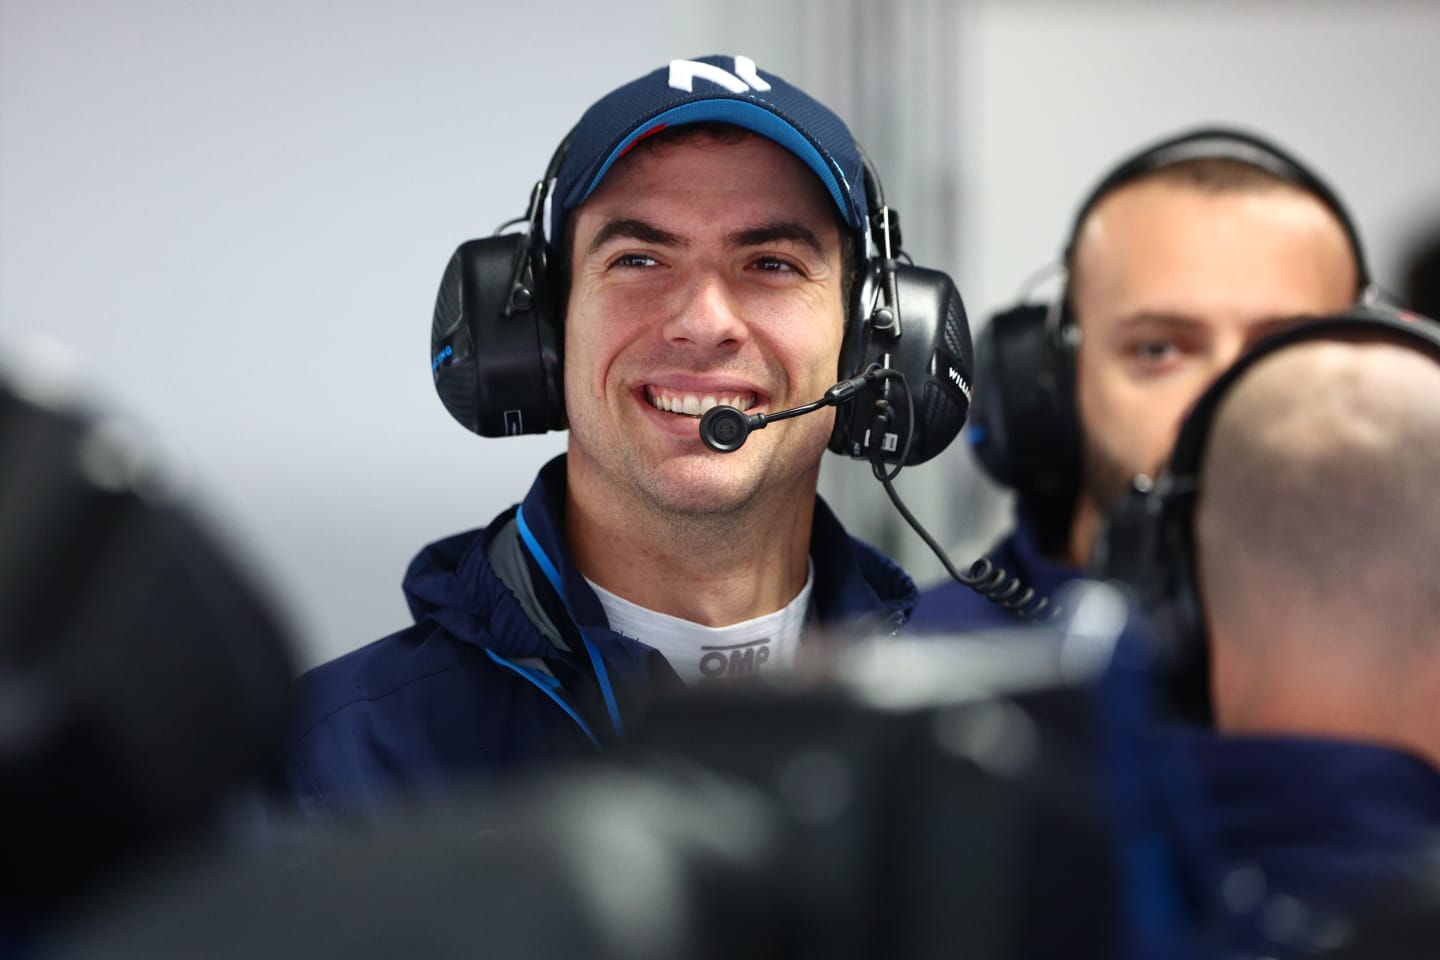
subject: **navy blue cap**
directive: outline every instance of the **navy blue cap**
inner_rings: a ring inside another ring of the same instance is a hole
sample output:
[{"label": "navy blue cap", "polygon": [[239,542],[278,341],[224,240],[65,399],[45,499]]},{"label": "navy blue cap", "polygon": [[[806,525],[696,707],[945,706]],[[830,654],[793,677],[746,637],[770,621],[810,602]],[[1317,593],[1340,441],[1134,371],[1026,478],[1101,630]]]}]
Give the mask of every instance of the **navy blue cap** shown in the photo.
[{"label": "navy blue cap", "polygon": [[772,140],[802,160],[820,179],[847,224],[863,238],[866,228],[867,209],[861,154],[846,124],[825,106],[773,74],[762,73],[748,57],[712,55],[692,60],[677,60],[606,95],[587,110],[573,131],[551,195],[549,241],[557,244],[569,212],[585,201],[613,166],[638,140],[667,128],[702,122],[719,122],[743,128]]}]

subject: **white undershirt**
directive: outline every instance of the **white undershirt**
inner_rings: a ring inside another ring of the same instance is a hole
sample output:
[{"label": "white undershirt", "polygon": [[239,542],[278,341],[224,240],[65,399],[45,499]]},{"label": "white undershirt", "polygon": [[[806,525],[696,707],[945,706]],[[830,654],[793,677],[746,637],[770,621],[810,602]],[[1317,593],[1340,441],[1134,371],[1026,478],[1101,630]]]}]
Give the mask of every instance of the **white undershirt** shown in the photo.
[{"label": "white undershirt", "polygon": [[807,576],[801,591],[786,606],[776,612],[724,627],[709,627],[640,606],[591,583],[613,630],[638,639],[659,651],[688,685],[745,678],[794,666],[813,586],[813,564],[807,563]]}]

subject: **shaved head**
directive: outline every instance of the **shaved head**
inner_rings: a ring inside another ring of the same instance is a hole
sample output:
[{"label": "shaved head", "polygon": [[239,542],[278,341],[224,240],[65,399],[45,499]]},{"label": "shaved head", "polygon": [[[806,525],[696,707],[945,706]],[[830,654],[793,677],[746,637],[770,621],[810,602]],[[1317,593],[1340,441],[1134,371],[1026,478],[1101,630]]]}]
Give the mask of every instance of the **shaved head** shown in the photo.
[{"label": "shaved head", "polygon": [[1210,632],[1216,708],[1222,727],[1375,736],[1375,722],[1395,723],[1408,707],[1406,684],[1440,676],[1440,425],[1440,365],[1436,356],[1384,339],[1300,342],[1260,361],[1235,384],[1217,410],[1201,475],[1196,517],[1196,551],[1201,590]]}]

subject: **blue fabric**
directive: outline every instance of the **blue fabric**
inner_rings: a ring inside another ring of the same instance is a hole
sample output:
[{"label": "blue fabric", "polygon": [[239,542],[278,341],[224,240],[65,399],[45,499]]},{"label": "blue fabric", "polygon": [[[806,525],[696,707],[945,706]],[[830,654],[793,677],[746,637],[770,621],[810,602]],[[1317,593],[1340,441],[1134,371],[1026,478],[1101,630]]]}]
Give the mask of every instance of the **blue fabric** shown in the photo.
[{"label": "blue fabric", "polygon": [[[602,692],[613,729],[618,737],[624,737],[624,728],[612,686],[603,660],[582,628],[580,634]],[[524,509],[522,505],[516,512],[516,522],[520,535],[533,559],[538,565],[552,587],[564,603],[565,597],[559,573],[531,531],[525,519]],[[591,740],[596,741],[586,723],[566,706],[566,711],[585,729]],[[561,703],[553,694],[554,685],[541,680],[551,697]]]},{"label": "blue fabric", "polygon": [[[596,750],[592,736],[603,742],[614,736],[605,692],[581,637],[590,639],[612,689],[614,706],[626,727],[634,727],[656,689],[680,683],[662,657],[644,643],[610,630],[598,598],[572,563],[564,541],[565,460],[562,455],[543,468],[523,503],[530,561],[535,547],[553,563],[560,591],[551,586],[536,563],[530,572],[536,598],[571,648],[565,651],[544,636],[490,565],[485,549],[495,535],[516,517],[512,507],[485,529],[452,536],[424,548],[410,565],[403,584],[415,624],[310,671],[297,681],[301,707],[286,770],[287,787],[306,810],[378,814],[398,792],[423,796],[450,792],[458,782],[483,780],[500,773]],[[820,625],[895,632],[903,625],[918,598],[913,582],[892,561],[846,534],[829,509],[817,497],[811,545],[814,576],[811,607]],[[518,660],[541,660],[557,682],[543,683],[544,674]]]},{"label": "blue fabric", "polygon": [[[919,634],[954,633],[1015,626],[1017,617],[969,587],[950,579],[923,592],[910,622],[910,631]],[[995,545],[986,555],[1011,576],[1019,578],[1024,585],[1053,600],[1059,589],[1072,580],[1082,577],[1083,571],[1045,556],[1038,547],[1033,520],[1021,509],[1014,530]],[[962,572],[968,571],[967,558],[951,558]]]},{"label": "blue fabric", "polygon": [[588,198],[614,163],[640,139],[666,127],[703,122],[727,123],[759,134],[781,145],[801,159],[821,181],[847,223],[851,223],[857,215],[846,192],[847,188],[834,168],[805,137],[789,122],[768,109],[747,101],[718,98],[684,104],[666,111],[646,121],[646,127],[633,130],[612,150],[581,195],[575,206]]},{"label": "blue fabric", "polygon": [[[1440,771],[1410,753],[1366,743],[1296,736],[1234,736],[1191,727],[1172,727],[1155,736],[1156,756],[1167,755],[1187,767],[1197,780],[1204,809],[1202,852],[1215,862],[1204,871],[1221,877],[1238,868],[1257,867],[1263,877],[1263,899],[1222,911],[1214,929],[1223,946],[1250,955],[1284,956],[1302,953],[1303,944],[1273,939],[1263,919],[1266,906],[1282,896],[1298,898],[1318,924],[1363,908],[1397,885],[1434,875],[1436,838],[1440,833]],[[1193,814],[1186,825],[1196,826]]]},{"label": "blue fabric", "polygon": [[564,598],[559,574],[554,565],[546,555],[526,523],[523,506],[516,511],[516,523],[520,535],[550,584]]},{"label": "blue fabric", "polygon": [[1195,728],[1166,730],[1159,742],[1183,755],[1198,774],[1210,811],[1216,849],[1232,863],[1254,863],[1265,873],[1269,890],[1290,893],[1320,904],[1345,905],[1370,896],[1380,883],[1403,876],[1440,826],[1440,772],[1410,753],[1365,743],[1302,737],[1220,735]]},{"label": "blue fabric", "polygon": [[[568,213],[586,199],[613,165],[636,141],[664,127],[704,121],[724,122],[742,126],[770,139],[794,153],[816,173],[836,203],[843,220],[864,242],[868,212],[861,155],[848,128],[837,115],[802,91],[763,69],[756,71],[769,89],[747,88],[738,93],[701,76],[692,79],[690,91],[670,86],[670,66],[666,65],[611,92],[589,107],[571,133],[569,145],[554,186],[548,237],[551,247],[558,247]],[[709,55],[695,60],[735,75],[735,57]]]},{"label": "blue fabric", "polygon": [[528,681],[533,683],[555,702],[577,725],[598,751],[603,750],[603,745],[590,728],[588,724],[560,694],[559,681],[552,676],[531,668],[512,663],[487,648],[486,653],[492,660],[504,668],[525,677]]}]

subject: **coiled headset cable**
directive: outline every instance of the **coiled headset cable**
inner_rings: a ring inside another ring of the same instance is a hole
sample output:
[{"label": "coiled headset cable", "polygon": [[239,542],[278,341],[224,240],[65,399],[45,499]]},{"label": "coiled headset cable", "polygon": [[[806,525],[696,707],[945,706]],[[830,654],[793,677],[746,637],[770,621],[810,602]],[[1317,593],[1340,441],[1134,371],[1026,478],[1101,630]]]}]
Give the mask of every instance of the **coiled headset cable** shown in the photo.
[{"label": "coiled headset cable", "polygon": [[896,510],[936,556],[952,578],[1022,619],[1046,622],[1053,620],[1063,612],[1062,608],[986,557],[980,557],[970,568],[968,574],[961,573],[952,563],[944,550],[903,503],[893,484],[907,458],[914,434],[915,410],[913,396],[904,376],[895,370],[874,366],[865,374],[870,378],[898,382],[904,393],[907,413],[905,442],[892,469],[886,469],[881,444],[885,427],[894,422],[896,410],[887,397],[876,400],[876,429],[872,429],[869,452],[872,473],[881,484]]}]

